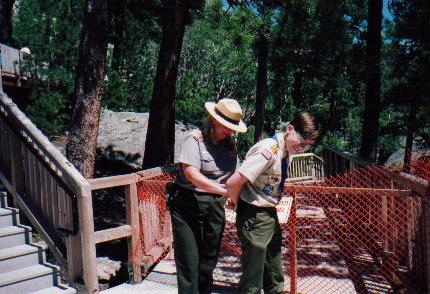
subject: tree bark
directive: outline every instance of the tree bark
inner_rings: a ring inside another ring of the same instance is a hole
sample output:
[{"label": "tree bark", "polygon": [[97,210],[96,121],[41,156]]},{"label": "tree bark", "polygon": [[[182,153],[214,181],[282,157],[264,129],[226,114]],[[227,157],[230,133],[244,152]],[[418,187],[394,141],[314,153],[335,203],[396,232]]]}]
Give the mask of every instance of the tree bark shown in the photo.
[{"label": "tree bark", "polygon": [[125,17],[126,3],[128,2],[121,0],[115,0],[112,5],[112,12],[114,24],[113,37],[113,42],[114,48],[113,46],[112,61],[112,69],[117,70],[122,66],[122,49],[124,37],[125,21]]},{"label": "tree bark", "polygon": [[69,131],[69,136],[66,148],[66,153],[67,157],[82,174],[86,178],[92,178],[94,173],[94,164],[95,160],[101,101],[103,93],[103,84],[105,73],[105,69],[107,49],[108,19],[106,0],[87,0],[85,4],[83,22],[80,39],[79,56],[76,70],[75,83],[74,106]]},{"label": "tree bark", "polygon": [[367,77],[365,97],[365,104],[363,120],[360,155],[370,161],[375,161],[377,154],[377,144],[379,132],[380,96],[381,75],[380,71],[381,39],[382,7],[382,0],[376,0],[372,1],[368,1],[368,24],[366,52],[367,56],[366,64],[367,68]]},{"label": "tree bark", "polygon": [[162,31],[162,39],[158,59],[156,75],[154,82],[153,94],[150,106],[150,113],[146,138],[143,164],[143,168],[150,168],[162,165],[173,163],[174,159],[174,148],[175,132],[174,128],[175,116],[174,104],[175,100],[177,74],[187,17],[190,7],[190,0],[163,0]]},{"label": "tree bark", "polygon": [[416,106],[413,102],[409,110],[409,114],[407,124],[407,133],[405,151],[404,162],[404,166],[403,168],[404,172],[408,173],[410,172],[413,148],[413,143],[414,135],[416,128]]},{"label": "tree bark", "polygon": [[255,116],[255,126],[254,141],[255,143],[261,140],[263,134],[265,115],[265,103],[267,95],[267,83],[268,61],[268,51],[269,43],[266,30],[263,28],[259,35],[257,50],[258,50],[258,60],[257,77],[256,75],[257,83],[256,93]]},{"label": "tree bark", "polygon": [[6,44],[11,46],[13,45],[12,34],[12,17],[13,7],[15,0],[0,0],[0,43]]}]

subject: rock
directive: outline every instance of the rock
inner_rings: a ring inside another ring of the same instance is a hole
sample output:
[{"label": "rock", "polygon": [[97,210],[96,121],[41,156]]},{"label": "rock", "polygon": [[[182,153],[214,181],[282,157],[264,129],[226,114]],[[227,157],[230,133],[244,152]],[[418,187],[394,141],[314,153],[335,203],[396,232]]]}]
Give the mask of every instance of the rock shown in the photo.
[{"label": "rock", "polygon": [[119,270],[121,266],[121,262],[119,261],[115,261],[111,260],[107,257],[97,257],[96,260],[97,271],[98,279],[103,280],[110,280],[110,278],[115,276],[117,271]]},{"label": "rock", "polygon": [[[405,149],[403,148],[402,148],[393,153],[387,160],[384,165],[387,166],[395,166],[399,167],[403,166],[405,153]],[[412,156],[412,161],[415,161],[421,157],[425,155],[430,155],[430,151],[421,149],[416,146],[413,147]]]},{"label": "rock", "polygon": [[[101,113],[100,117],[99,130],[97,142],[98,152],[98,156],[111,160],[123,162],[138,170],[142,164],[145,146],[145,142],[149,113],[121,112],[116,112],[105,109]],[[176,121],[175,126],[175,163],[178,158],[181,145],[184,139],[185,135],[188,131],[197,127]],[[67,143],[67,134],[63,134],[52,139],[52,143],[65,155],[65,147]]]}]

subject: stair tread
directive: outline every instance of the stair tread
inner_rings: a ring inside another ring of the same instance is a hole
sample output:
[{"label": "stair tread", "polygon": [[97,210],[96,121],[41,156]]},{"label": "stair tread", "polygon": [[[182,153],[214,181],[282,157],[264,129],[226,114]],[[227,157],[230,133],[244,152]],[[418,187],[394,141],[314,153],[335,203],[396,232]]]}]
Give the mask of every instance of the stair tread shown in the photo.
[{"label": "stair tread", "polygon": [[62,285],[59,287],[55,286],[47,288],[33,292],[29,293],[32,294],[70,294],[77,293],[77,292],[74,288],[68,287],[64,285]]},{"label": "stair tread", "polygon": [[12,271],[6,273],[0,274],[0,287],[3,286],[11,284],[24,280],[35,278],[41,276],[47,275],[52,273],[53,271],[51,268],[44,265],[39,264],[37,265],[31,266]]},{"label": "stair tread", "polygon": [[15,211],[10,209],[2,208],[0,208],[0,216],[11,215],[15,213]]},{"label": "stair tread", "polygon": [[37,252],[41,250],[42,249],[28,244],[24,244],[22,245],[16,246],[3,249],[0,250],[0,261],[3,260],[18,256],[26,255],[32,253]]},{"label": "stair tread", "polygon": [[15,226],[10,226],[8,227],[0,228],[0,237],[8,236],[10,235],[19,234],[25,232],[25,229],[21,227]]}]

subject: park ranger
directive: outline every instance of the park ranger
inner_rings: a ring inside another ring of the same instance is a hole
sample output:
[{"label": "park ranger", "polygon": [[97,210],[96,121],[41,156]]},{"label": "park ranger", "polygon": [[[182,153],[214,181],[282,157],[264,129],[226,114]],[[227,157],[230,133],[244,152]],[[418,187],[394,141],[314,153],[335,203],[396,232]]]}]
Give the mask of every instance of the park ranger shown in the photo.
[{"label": "park ranger", "polygon": [[237,101],[230,99],[221,99],[218,103],[206,102],[205,107],[208,113],[208,117],[205,126],[202,131],[194,129],[187,137],[182,145],[179,160],[181,168],[174,185],[174,190],[170,192],[169,205],[171,213],[174,244],[174,250],[179,294],[209,294],[212,290],[213,279],[212,274],[216,264],[225,223],[225,212],[226,194],[225,181],[238,169],[239,163],[235,143],[231,135],[235,132],[244,132],[248,130],[242,120],[242,111]]},{"label": "park ranger", "polygon": [[285,131],[274,136],[263,140],[254,145],[248,152],[244,161],[241,166],[227,182],[227,194],[237,205],[236,227],[241,244],[242,252],[241,260],[243,272],[239,284],[239,293],[251,294],[256,293],[260,294],[263,288],[265,294],[283,293],[284,281],[281,259],[281,253],[282,235],[276,211],[276,206],[280,200],[285,180],[287,176],[288,160],[288,154],[303,152],[312,147],[319,135],[318,127],[313,116],[307,113],[298,113],[292,122],[288,124]]}]

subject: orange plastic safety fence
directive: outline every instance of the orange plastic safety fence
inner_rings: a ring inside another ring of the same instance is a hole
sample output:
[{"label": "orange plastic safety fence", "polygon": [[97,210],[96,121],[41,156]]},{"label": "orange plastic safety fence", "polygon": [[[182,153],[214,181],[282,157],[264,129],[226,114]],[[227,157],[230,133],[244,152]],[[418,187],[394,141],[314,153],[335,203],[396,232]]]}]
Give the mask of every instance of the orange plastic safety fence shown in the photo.
[{"label": "orange plastic safety fence", "polygon": [[139,211],[140,233],[140,248],[137,249],[144,263],[154,263],[160,260],[170,250],[172,243],[172,236],[170,215],[166,207],[166,184],[174,180],[176,174],[172,173],[165,173],[141,180],[137,184]]},{"label": "orange plastic safety fence", "polygon": [[[285,191],[288,199],[285,209],[290,212],[288,221],[280,226],[283,228],[282,255],[285,280],[285,292],[290,293],[322,294],[347,293],[423,293],[426,283],[425,278],[423,217],[424,197],[419,192],[397,180],[397,175],[406,168],[399,168],[375,166],[368,166],[310,183],[286,185]],[[166,207],[165,189],[166,183],[174,179],[175,174],[164,174],[143,180],[138,183],[138,190],[141,231],[140,237],[143,256],[159,259],[171,248],[172,240],[170,217]],[[213,273],[216,286],[229,288],[237,286],[241,273],[240,257],[241,250],[235,227],[235,212],[226,208],[226,223],[217,267]],[[410,175],[421,178],[423,183],[430,180],[430,158],[422,157],[408,165]]]}]

